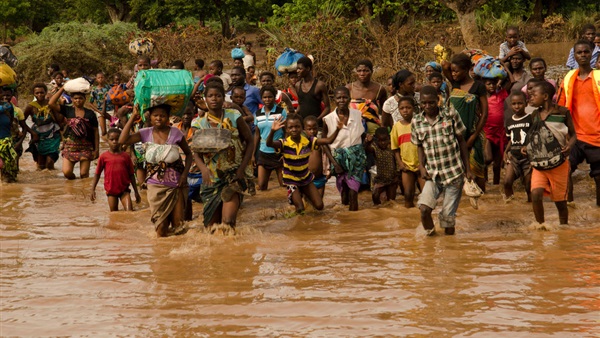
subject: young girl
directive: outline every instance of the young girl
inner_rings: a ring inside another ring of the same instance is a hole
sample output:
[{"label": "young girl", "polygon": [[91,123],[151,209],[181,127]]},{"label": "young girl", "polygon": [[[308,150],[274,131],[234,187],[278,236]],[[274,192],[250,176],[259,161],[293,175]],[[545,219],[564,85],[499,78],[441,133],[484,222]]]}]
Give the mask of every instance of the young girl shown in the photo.
[{"label": "young girl", "polygon": [[470,153],[470,165],[472,174],[475,176],[475,181],[482,190],[485,191],[485,168],[484,149],[485,137],[483,129],[488,117],[488,113],[487,92],[484,84],[478,81],[474,81],[469,74],[472,67],[471,59],[466,55],[461,53],[452,57],[451,63],[443,62],[444,74],[450,81],[452,88],[449,100],[451,108],[457,111],[466,129],[463,135]]},{"label": "young girl", "polygon": [[360,111],[349,108],[350,98],[350,93],[347,87],[338,87],[334,93],[334,97],[337,107],[334,111],[325,116],[323,120],[324,121],[322,135],[332,136],[335,131],[336,127],[341,120],[343,127],[340,131],[338,136],[330,146],[332,153],[325,151],[332,165],[332,172],[336,177],[336,186],[341,195],[342,204],[349,205],[349,211],[358,211],[358,193],[360,188],[362,177],[365,171],[366,165],[366,156],[362,141],[365,128],[362,123],[362,115]]},{"label": "young girl", "polygon": [[533,106],[540,107],[532,115],[532,125],[527,137],[528,141],[526,152],[532,165],[531,194],[533,209],[536,221],[542,226],[545,220],[544,216],[543,195],[550,195],[558,210],[560,224],[568,224],[567,194],[570,168],[568,158],[571,150],[577,139],[570,111],[553,103],[552,99],[555,94],[555,88],[548,82],[541,82],[533,87],[530,99]]},{"label": "young girl", "polygon": [[[183,225],[185,205],[187,201],[188,188],[187,183],[187,176],[192,163],[192,154],[183,133],[175,127],[169,126],[170,106],[164,104],[149,108],[149,118],[151,127],[141,129],[137,132],[129,135],[133,125],[140,117],[139,106],[135,106],[131,117],[125,126],[119,138],[119,143],[129,145],[139,142],[144,143],[147,174],[146,180],[151,214],[151,220],[154,225],[158,237],[166,237],[169,233],[169,225],[175,235],[185,232]],[[185,165],[181,158],[180,150],[185,154]]]},{"label": "young girl", "polygon": [[390,137],[391,143],[391,148],[394,152],[398,169],[401,173],[402,182],[405,200],[405,208],[411,208],[415,207],[414,203],[415,189],[415,184],[417,181],[422,191],[425,181],[419,176],[419,171],[418,148],[411,141],[411,134],[412,130],[411,125],[416,105],[414,99],[407,97],[402,97],[399,102],[399,109],[402,119],[393,126]]},{"label": "young girl", "polygon": [[89,170],[91,161],[98,158],[99,154],[99,142],[98,121],[95,113],[91,110],[83,107],[86,101],[85,93],[72,93],[73,106],[69,106],[58,103],[65,89],[61,87],[52,97],[48,103],[48,105],[54,114],[54,120],[60,124],[66,124],[64,134],[62,154],[63,160],[62,168],[64,175],[67,179],[75,179],[74,168],[76,163],[80,162],[80,177],[85,178],[89,177]]},{"label": "young girl", "polygon": [[[254,141],[256,147],[258,147],[258,159],[252,158],[252,163],[258,166],[258,186],[259,190],[267,190],[268,186],[268,182],[272,171],[276,172],[280,187],[283,186],[283,180],[281,154],[277,153],[275,149],[267,145],[266,141],[271,131],[273,121],[281,117],[284,119],[288,116],[286,110],[275,104],[275,97],[277,90],[271,86],[265,86],[260,89],[261,96],[264,106],[260,110],[256,112],[255,123],[258,130],[255,132]],[[283,130],[278,130],[274,137],[278,139],[282,138],[284,134]]]},{"label": "young girl", "polygon": [[[198,129],[197,133],[210,129],[224,129],[230,132],[229,146],[223,150],[199,154],[194,152],[195,162],[202,172],[203,181],[200,192],[204,204],[203,213],[205,227],[211,227],[215,224],[222,223],[235,228],[237,215],[241,202],[246,178],[245,169],[251,160],[254,144],[250,128],[238,111],[229,109],[223,109],[225,90],[222,84],[213,81],[206,84],[205,97],[208,111],[200,120],[195,120],[192,126]],[[216,231],[213,226],[211,232]]]},{"label": "young girl", "polygon": [[[500,172],[502,165],[502,159],[506,142],[504,123],[504,101],[508,98],[510,89],[512,85],[512,76],[502,82],[497,79],[485,79],[484,82],[487,92],[488,110],[488,118],[484,127],[484,130],[487,141],[485,145],[486,159],[487,157],[486,165],[493,161],[493,184],[497,186],[500,182]],[[488,174],[486,169],[485,174]]]},{"label": "young girl", "polygon": [[504,156],[505,165],[505,175],[503,200],[507,203],[514,198],[513,183],[516,179],[521,178],[525,186],[527,197],[527,201],[531,202],[530,192],[531,178],[531,166],[528,158],[522,154],[521,150],[527,142],[527,134],[530,128],[532,121],[531,115],[525,113],[526,101],[525,93],[520,92],[514,92],[509,96],[511,109],[514,113],[506,124],[506,134],[509,140]]},{"label": "young girl", "polygon": [[30,102],[25,109],[25,120],[31,117],[33,123],[31,127],[32,131],[32,137],[30,149],[39,170],[47,169],[54,170],[54,163],[58,160],[61,137],[59,124],[54,120],[54,116],[49,106],[46,98],[47,92],[47,88],[45,84],[41,83],[36,83],[33,87],[33,93],[35,100]]},{"label": "young girl", "polygon": [[397,72],[393,77],[393,86],[397,93],[393,96],[387,99],[383,105],[382,126],[391,128],[392,126],[402,118],[398,110],[399,97],[408,96],[415,98],[415,89],[416,79],[413,73],[408,70],[404,69]]},{"label": "young girl", "polygon": [[[266,142],[268,146],[272,147],[283,154],[284,170],[283,179],[288,188],[288,202],[296,207],[296,213],[301,214],[304,210],[304,204],[302,200],[302,195],[306,196],[315,209],[322,210],[324,206],[321,196],[313,182],[314,176],[309,169],[309,159],[312,151],[316,150],[319,145],[323,145],[330,144],[337,136],[342,127],[342,123],[338,122],[337,129],[327,138],[318,139],[312,136],[307,137],[302,134],[303,129],[302,122],[302,118],[296,114],[290,114],[285,122],[281,116],[274,121]],[[283,128],[284,124],[289,137],[280,139],[274,141],[275,134]]]},{"label": "young girl", "polygon": [[133,164],[129,154],[122,151],[122,148],[118,141],[121,131],[118,129],[108,129],[107,136],[109,150],[100,155],[96,169],[91,196],[92,201],[96,201],[96,188],[102,173],[105,169],[104,180],[104,186],[107,196],[110,211],[118,211],[118,204],[120,200],[124,210],[129,211],[133,210],[129,186],[132,185],[135,195],[136,203],[140,203],[141,199],[135,181]]},{"label": "young girl", "polygon": [[[365,150],[374,154],[377,173],[373,180],[373,186],[372,199],[375,206],[381,204],[381,195],[385,194],[388,201],[395,200],[398,183],[397,166],[394,152],[390,148],[390,137],[387,128],[381,127],[375,131],[374,137],[367,135],[365,141]],[[372,144],[374,140],[375,145]]]}]

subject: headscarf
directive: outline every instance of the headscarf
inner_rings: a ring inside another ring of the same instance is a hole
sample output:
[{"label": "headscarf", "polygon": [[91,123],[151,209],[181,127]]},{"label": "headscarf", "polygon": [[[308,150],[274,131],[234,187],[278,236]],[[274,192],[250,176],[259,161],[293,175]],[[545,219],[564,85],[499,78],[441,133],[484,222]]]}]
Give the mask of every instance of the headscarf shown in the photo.
[{"label": "headscarf", "polygon": [[436,72],[442,72],[442,66],[438,63],[434,61],[429,61],[431,62],[426,63],[425,67],[429,66],[433,68]]}]

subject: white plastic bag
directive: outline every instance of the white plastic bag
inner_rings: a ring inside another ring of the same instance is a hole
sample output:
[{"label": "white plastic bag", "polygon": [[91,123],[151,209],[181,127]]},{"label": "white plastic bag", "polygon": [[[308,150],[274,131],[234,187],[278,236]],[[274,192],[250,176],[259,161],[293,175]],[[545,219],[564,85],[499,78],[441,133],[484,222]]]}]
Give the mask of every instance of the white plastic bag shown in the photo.
[{"label": "white plastic bag", "polygon": [[64,85],[64,90],[69,93],[81,93],[88,94],[91,90],[91,86],[89,82],[84,78],[82,77],[67,81]]}]

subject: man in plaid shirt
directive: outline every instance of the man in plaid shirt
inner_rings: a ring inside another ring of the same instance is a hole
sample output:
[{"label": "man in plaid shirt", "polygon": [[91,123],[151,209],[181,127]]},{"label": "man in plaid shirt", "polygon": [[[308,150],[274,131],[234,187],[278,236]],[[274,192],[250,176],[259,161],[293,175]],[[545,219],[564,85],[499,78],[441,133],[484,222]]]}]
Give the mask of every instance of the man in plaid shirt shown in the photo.
[{"label": "man in plaid shirt", "polygon": [[420,101],[423,112],[415,115],[412,121],[411,142],[418,147],[419,166],[420,174],[426,181],[418,201],[423,226],[429,236],[435,234],[432,211],[436,206],[438,197],[444,192],[443,208],[439,215],[440,225],[447,235],[453,235],[455,231],[455,216],[462,194],[462,190],[465,176],[469,180],[473,179],[470,169],[467,146],[463,136],[465,127],[456,111],[444,107],[440,110],[438,106],[438,98],[436,89],[431,86],[424,86],[420,93]]}]

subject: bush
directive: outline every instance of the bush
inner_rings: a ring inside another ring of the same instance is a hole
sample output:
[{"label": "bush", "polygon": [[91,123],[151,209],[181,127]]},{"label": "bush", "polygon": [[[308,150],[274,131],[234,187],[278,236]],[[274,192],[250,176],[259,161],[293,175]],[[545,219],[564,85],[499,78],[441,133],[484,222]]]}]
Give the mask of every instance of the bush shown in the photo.
[{"label": "bush", "polygon": [[[426,41],[422,37],[423,32],[431,33],[424,29],[419,31],[416,26],[406,25],[400,27],[396,25],[387,30],[365,18],[352,20],[340,15],[339,9],[331,8],[320,13],[315,17],[304,22],[290,22],[280,27],[271,27],[263,31],[270,36],[269,50],[274,50],[276,54],[281,53],[286,46],[295,49],[306,55],[310,54],[314,56],[315,60],[314,68],[319,78],[325,82],[330,90],[354,80],[354,70],[356,62],[362,59],[370,59],[376,68],[372,79],[384,84],[386,79],[399,69],[406,68],[417,72],[425,60]],[[268,68],[273,69],[274,58],[269,58]]]},{"label": "bush", "polygon": [[71,22],[51,25],[38,34],[32,36],[24,42],[17,44],[14,48],[14,52],[19,59],[19,64],[16,70],[22,80],[28,85],[34,82],[48,80],[47,67],[51,64],[56,63],[63,69],[67,69],[73,77],[90,74],[94,74],[99,71],[103,71],[109,74],[120,71],[122,66],[127,60],[131,60],[131,56],[128,51],[128,38],[132,33],[137,31],[135,24],[128,24],[124,23],[101,25],[86,23]]}]

